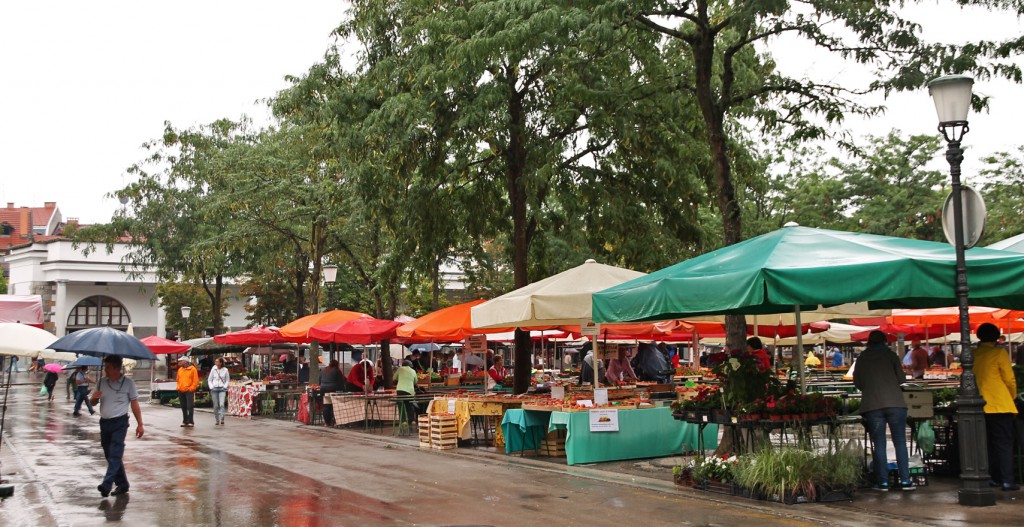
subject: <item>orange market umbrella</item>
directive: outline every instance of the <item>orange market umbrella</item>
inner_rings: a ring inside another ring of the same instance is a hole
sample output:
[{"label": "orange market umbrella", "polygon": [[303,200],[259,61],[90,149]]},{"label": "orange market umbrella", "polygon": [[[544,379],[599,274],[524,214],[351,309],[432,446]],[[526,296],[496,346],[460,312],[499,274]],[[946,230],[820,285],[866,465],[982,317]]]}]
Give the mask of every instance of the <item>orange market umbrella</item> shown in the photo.
[{"label": "orange market umbrella", "polygon": [[438,342],[458,342],[473,334],[484,334],[508,332],[514,328],[473,329],[471,322],[471,307],[487,302],[484,300],[475,300],[438,310],[418,318],[398,328],[397,333],[399,337],[422,340],[426,339]]},{"label": "orange market umbrella", "polygon": [[289,342],[302,343],[308,343],[313,339],[308,336],[309,329],[314,326],[347,321],[370,316],[364,313],[339,310],[333,310],[322,313],[306,316],[289,323],[278,329],[279,333]]},{"label": "orange market umbrella", "polygon": [[309,337],[320,342],[326,342],[356,344],[369,344],[378,342],[382,340],[395,338],[396,334],[395,330],[402,325],[399,321],[377,319],[369,316],[364,316],[353,320],[314,326],[309,329]]}]

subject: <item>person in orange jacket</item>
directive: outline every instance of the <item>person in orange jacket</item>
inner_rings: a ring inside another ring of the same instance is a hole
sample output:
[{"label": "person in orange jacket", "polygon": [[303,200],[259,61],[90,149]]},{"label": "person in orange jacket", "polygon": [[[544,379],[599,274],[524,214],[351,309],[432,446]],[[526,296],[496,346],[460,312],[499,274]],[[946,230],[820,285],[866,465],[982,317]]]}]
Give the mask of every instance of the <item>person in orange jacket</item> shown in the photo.
[{"label": "person in orange jacket", "polygon": [[191,363],[188,357],[182,356],[179,360],[179,366],[177,372],[177,389],[183,417],[183,422],[180,427],[194,427],[194,402],[195,392],[198,386],[198,372],[195,367]]}]

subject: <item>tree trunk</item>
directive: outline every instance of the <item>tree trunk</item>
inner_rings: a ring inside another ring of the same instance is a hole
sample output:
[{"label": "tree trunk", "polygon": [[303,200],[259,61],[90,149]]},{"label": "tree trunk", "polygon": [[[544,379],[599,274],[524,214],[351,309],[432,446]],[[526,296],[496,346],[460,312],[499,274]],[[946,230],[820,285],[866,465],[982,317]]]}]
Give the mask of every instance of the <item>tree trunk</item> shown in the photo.
[{"label": "tree trunk", "polygon": [[390,352],[390,340],[385,339],[380,342],[381,355],[380,353],[382,374],[384,387],[387,391],[394,387],[393,380],[393,367]]},{"label": "tree trunk", "polygon": [[308,361],[309,375],[309,384],[314,384],[319,385],[320,365],[319,359],[321,355],[318,342],[314,340],[310,344]]},{"label": "tree trunk", "polygon": [[[714,174],[714,188],[722,220],[724,245],[728,246],[740,242],[742,237],[741,222],[741,211],[736,199],[735,185],[733,181],[724,124],[725,109],[718,97],[724,97],[728,94],[717,94],[713,88],[714,42],[715,35],[708,30],[701,34],[701,40],[692,46],[696,75],[696,96],[705,125],[706,137],[713,164]],[[746,324],[744,315],[728,315],[725,322],[726,336],[727,349],[744,349],[746,336]],[[706,6],[702,14],[706,16]]]},{"label": "tree trunk", "polygon": [[[506,153],[508,176],[508,190],[512,213],[513,225],[513,268],[515,289],[529,285],[528,272],[528,260],[529,240],[527,232],[527,200],[525,184],[525,175],[526,153],[523,141],[523,114],[519,95],[514,92],[509,101],[510,130],[508,149]],[[517,329],[515,335],[514,361],[513,366],[514,383],[513,390],[514,394],[524,393],[529,389],[531,370],[529,332]],[[514,89],[514,83],[510,81],[510,89]]]}]

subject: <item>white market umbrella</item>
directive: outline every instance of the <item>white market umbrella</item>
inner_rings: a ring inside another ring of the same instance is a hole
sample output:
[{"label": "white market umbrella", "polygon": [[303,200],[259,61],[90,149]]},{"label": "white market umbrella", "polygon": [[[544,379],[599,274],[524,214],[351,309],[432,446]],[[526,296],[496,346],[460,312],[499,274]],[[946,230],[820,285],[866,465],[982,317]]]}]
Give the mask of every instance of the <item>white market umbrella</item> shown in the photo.
[{"label": "white market umbrella", "polygon": [[588,259],[585,263],[470,308],[473,328],[550,326],[557,325],[576,325],[592,320],[592,293],[606,289],[643,276],[645,273],[597,263],[594,259]]},{"label": "white market umbrella", "polygon": [[73,362],[79,356],[74,353],[57,351],[50,349],[45,349],[39,352],[38,357],[45,360],[52,361]]},{"label": "white market umbrella", "polygon": [[[645,273],[597,263],[594,259],[588,259],[583,264],[528,285],[471,308],[471,320],[474,328],[551,326],[560,325],[588,325],[592,319],[592,294],[637,278],[644,277]],[[599,368],[594,364],[594,387],[599,387]]]},{"label": "white market umbrella", "polygon": [[[49,332],[29,325],[17,323],[0,323],[0,355],[20,357],[36,357],[51,344],[57,340],[56,336]],[[71,361],[75,358],[72,353]]]}]

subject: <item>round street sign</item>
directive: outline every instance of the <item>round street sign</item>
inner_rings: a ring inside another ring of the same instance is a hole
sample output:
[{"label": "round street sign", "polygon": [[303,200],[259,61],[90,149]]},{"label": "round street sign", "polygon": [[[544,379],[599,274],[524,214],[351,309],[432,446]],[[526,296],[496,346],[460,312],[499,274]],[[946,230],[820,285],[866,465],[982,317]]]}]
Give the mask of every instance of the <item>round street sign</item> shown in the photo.
[{"label": "round street sign", "polygon": [[[967,186],[961,186],[961,193],[963,216],[963,224],[964,244],[965,250],[973,247],[981,238],[984,230],[987,213],[986,206],[982,197],[977,191]],[[953,198],[952,191],[947,197],[942,209],[942,223],[945,236],[950,244],[955,245]]]}]

